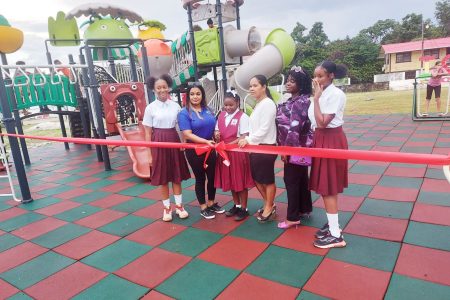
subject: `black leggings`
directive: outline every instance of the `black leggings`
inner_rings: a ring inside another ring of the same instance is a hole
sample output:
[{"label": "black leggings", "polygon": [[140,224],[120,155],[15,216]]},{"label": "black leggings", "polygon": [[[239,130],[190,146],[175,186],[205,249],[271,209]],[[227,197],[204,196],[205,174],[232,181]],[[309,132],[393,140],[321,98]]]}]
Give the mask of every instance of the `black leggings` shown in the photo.
[{"label": "black leggings", "polygon": [[196,196],[198,201],[201,205],[206,203],[205,195],[205,182],[207,177],[207,191],[209,200],[215,200],[216,189],[214,186],[215,175],[216,155],[215,151],[212,151],[209,156],[206,162],[208,166],[205,170],[203,165],[206,154],[201,155],[197,155],[193,149],[185,149],[186,157],[188,162],[191,167],[195,177],[195,188]]},{"label": "black leggings", "polygon": [[286,188],[288,201],[287,218],[288,221],[300,221],[300,214],[312,212],[312,202],[311,193],[309,189],[308,168],[307,166],[296,165],[287,162],[284,166],[284,180]]},{"label": "black leggings", "polygon": [[433,91],[435,92],[435,98],[440,98],[441,90],[441,85],[437,86],[433,86],[427,85],[426,99],[429,100],[431,100]]}]

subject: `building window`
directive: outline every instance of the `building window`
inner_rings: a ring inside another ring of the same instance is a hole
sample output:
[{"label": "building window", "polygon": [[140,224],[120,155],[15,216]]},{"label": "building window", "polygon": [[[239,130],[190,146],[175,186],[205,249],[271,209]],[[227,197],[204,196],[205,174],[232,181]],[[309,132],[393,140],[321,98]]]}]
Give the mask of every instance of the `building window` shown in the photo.
[{"label": "building window", "polygon": [[400,53],[396,53],[396,63],[412,62],[411,61],[411,52],[404,52]]},{"label": "building window", "polygon": [[440,57],[440,49],[429,49],[424,51],[424,56],[432,56],[436,59],[439,59]]}]

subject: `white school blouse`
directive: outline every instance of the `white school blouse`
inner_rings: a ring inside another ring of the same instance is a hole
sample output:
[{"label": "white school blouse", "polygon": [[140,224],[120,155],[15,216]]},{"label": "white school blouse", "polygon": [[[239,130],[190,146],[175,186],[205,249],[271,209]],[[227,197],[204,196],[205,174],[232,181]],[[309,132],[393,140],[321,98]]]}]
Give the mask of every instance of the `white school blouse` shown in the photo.
[{"label": "white school blouse", "polygon": [[[319,100],[320,109],[323,114],[334,114],[335,116],[332,120],[327,126],[327,128],[335,128],[343,125],[344,121],[343,119],[345,106],[346,102],[346,96],[344,92],[338,88],[334,84],[330,84],[323,92]],[[310,106],[308,110],[308,115],[313,129],[317,128],[317,123],[314,114],[314,100],[312,100]]]},{"label": "white school blouse", "polygon": [[[237,137],[239,137],[244,134],[249,133],[249,118],[244,112],[241,116],[239,121],[239,125],[237,133]],[[226,113],[225,118],[225,124],[227,128],[231,121],[234,117],[239,111],[239,109],[237,109],[234,113],[230,114]],[[217,131],[219,130],[218,126],[218,122],[216,122],[215,130]]]},{"label": "white school blouse", "polygon": [[270,98],[266,98],[257,103],[250,117],[250,125],[249,136],[245,137],[249,144],[253,145],[264,144],[276,144],[276,133],[277,131],[275,122],[276,114],[276,106],[274,102]]},{"label": "white school blouse", "polygon": [[165,101],[161,101],[157,99],[148,105],[145,110],[143,119],[142,124],[148,127],[166,129],[171,128],[175,128],[177,123],[177,118],[178,114],[181,110],[181,107],[175,102],[169,99]]}]

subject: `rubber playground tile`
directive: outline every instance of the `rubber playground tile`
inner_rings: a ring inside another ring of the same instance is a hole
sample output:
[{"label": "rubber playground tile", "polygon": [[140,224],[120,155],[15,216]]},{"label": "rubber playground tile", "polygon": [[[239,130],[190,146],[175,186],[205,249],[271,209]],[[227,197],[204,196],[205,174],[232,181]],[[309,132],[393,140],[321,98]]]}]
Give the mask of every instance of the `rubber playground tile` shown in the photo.
[{"label": "rubber playground tile", "polygon": [[71,187],[71,189],[61,193],[55,194],[53,196],[60,199],[67,200],[71,200],[74,198],[86,195],[92,192],[94,192],[90,189],[81,188],[75,187]]},{"label": "rubber playground tile", "polygon": [[423,184],[421,188],[421,190],[429,192],[447,193],[448,196],[450,193],[450,185],[447,180],[441,180],[425,178]]},{"label": "rubber playground tile", "polygon": [[30,185],[30,189],[33,193],[36,192],[37,192],[48,195],[50,194],[47,194],[44,192],[50,189],[52,189],[59,188],[64,185],[60,185],[55,183],[46,182],[42,183],[43,182],[39,181],[40,184],[34,185]]},{"label": "rubber playground tile", "polygon": [[381,140],[376,144],[379,146],[397,147],[402,147],[405,142],[405,140],[394,140],[396,141],[390,140]]},{"label": "rubber playground tile", "polygon": [[298,297],[297,296],[296,300],[327,300],[332,298],[329,298],[323,297],[313,293],[303,290],[302,290]]},{"label": "rubber playground tile", "polygon": [[[196,223],[203,218],[200,214],[200,207],[197,206],[185,205],[185,209],[188,211],[189,215],[190,216],[186,219],[181,219],[177,217],[173,217],[172,223],[177,224],[184,226],[191,226]],[[157,203],[153,205],[158,205],[160,213],[158,218],[161,219],[162,217],[161,203]]]},{"label": "rubber playground tile", "polygon": [[[302,220],[302,224],[308,226],[319,228],[320,228],[325,224],[328,222],[325,210],[321,208],[314,208],[313,214],[310,218]],[[348,223],[352,217],[354,213],[348,212],[339,211],[339,223],[341,228],[344,228]]]},{"label": "rubber playground tile", "polygon": [[400,150],[400,152],[409,153],[418,153],[427,154],[431,154],[432,152],[433,147],[407,147],[403,146]]},{"label": "rubber playground tile", "polygon": [[301,289],[288,286],[245,273],[241,273],[216,299],[218,300],[223,299],[295,299]]},{"label": "rubber playground tile", "polygon": [[[85,185],[93,183],[101,179],[93,177],[88,177],[78,176],[80,177],[78,179],[65,183],[66,185],[74,187],[84,187]],[[77,176],[79,175],[70,175],[73,176]]]},{"label": "rubber playground tile", "polygon": [[56,252],[49,251],[15,268],[0,274],[0,278],[5,280],[22,290],[39,282],[62,269],[63,269],[75,262],[74,260],[68,258],[55,253]]},{"label": "rubber playground tile", "polygon": [[83,205],[80,203],[65,200],[43,208],[36,210],[37,213],[43,214],[48,216],[52,216],[63,212],[77,207]]},{"label": "rubber playground tile", "polygon": [[325,258],[307,283],[303,288],[304,290],[335,299],[382,299],[389,283],[391,273],[360,266]]},{"label": "rubber playground tile", "polygon": [[157,290],[151,290],[150,292],[145,295],[145,296],[140,299],[142,300],[174,300],[174,298],[172,298],[156,291]]},{"label": "rubber playground tile", "polygon": [[71,299],[77,300],[81,300],[94,299],[99,300],[122,299],[137,299],[144,295],[148,290],[148,288],[135,284],[112,274],[111,274],[106,277],[83,291]]},{"label": "rubber playground tile", "polygon": [[354,184],[349,183],[347,188],[344,189],[344,194],[350,196],[361,197],[365,197],[369,194],[373,187],[372,185]]},{"label": "rubber playground tile", "polygon": [[57,219],[50,217],[38,221],[19,228],[11,232],[13,234],[26,240],[30,240],[60,227],[68,223],[67,222]]},{"label": "rubber playground tile", "polygon": [[190,179],[182,181],[182,189],[184,190],[186,188],[195,184],[195,178],[190,178]]},{"label": "rubber playground tile", "polygon": [[[154,219],[158,219],[162,218],[163,214],[163,206],[161,202],[162,201],[157,201],[157,202],[153,204],[138,210],[132,214],[137,216]],[[190,209],[193,206],[185,206],[185,209],[190,213],[189,218],[191,218],[192,217]]]},{"label": "rubber playground tile", "polygon": [[437,225],[422,223],[411,221],[409,224],[404,240],[405,243],[431,248],[439,249],[443,250],[450,251],[450,228],[447,226]]},{"label": "rubber playground tile", "polygon": [[4,231],[9,232],[19,228],[43,219],[46,217],[42,215],[32,212],[28,212],[28,213],[20,215],[2,222],[0,222],[0,229]]},{"label": "rubber playground tile", "polygon": [[30,211],[32,211],[49,206],[57,203],[61,201],[62,200],[53,197],[49,197],[43,196],[43,198],[37,199],[35,198],[36,194],[33,194],[33,199],[35,200],[29,203],[21,204],[20,203],[20,208]]},{"label": "rubber playground tile", "polygon": [[417,199],[417,202],[429,204],[433,205],[437,205],[450,207],[450,200],[447,193],[432,192],[420,191],[419,195]]},{"label": "rubber playground tile", "polygon": [[395,269],[396,273],[411,277],[436,283],[450,286],[450,252],[421,247],[405,244],[403,244]]},{"label": "rubber playground tile", "polygon": [[132,213],[151,205],[155,203],[155,201],[136,197],[112,207],[111,208],[111,209],[128,213]]},{"label": "rubber playground tile", "polygon": [[448,286],[437,284],[430,282],[412,278],[394,273],[392,276],[387,292],[384,299],[390,300],[399,299],[409,299],[413,300],[430,299],[448,299],[448,295],[450,295],[450,287]]},{"label": "rubber playground tile", "polygon": [[5,234],[0,234],[0,252],[2,252],[23,243],[25,241],[24,240],[20,238],[8,233],[3,233]]},{"label": "rubber playground tile", "polygon": [[124,181],[133,177],[135,177],[135,174],[132,172],[120,172],[120,173],[113,175],[107,178],[107,180],[114,181]]},{"label": "rubber playground tile", "polygon": [[347,147],[351,150],[371,150],[373,146],[364,146],[351,144]]},{"label": "rubber playground tile", "polygon": [[11,297],[8,298],[8,300],[33,300],[33,298],[29,297],[29,296],[22,292],[20,292],[16,294]]},{"label": "rubber playground tile", "polygon": [[84,185],[84,188],[93,190],[97,190],[104,187],[112,184],[117,183],[117,181],[104,179],[99,179],[101,180],[97,180],[94,182]]},{"label": "rubber playground tile", "polygon": [[100,250],[81,260],[84,263],[107,272],[113,272],[119,269],[133,261],[148,252],[151,248],[150,246],[144,245],[123,239],[122,239]]},{"label": "rubber playground tile", "polygon": [[180,253],[184,255],[191,256],[196,256],[208,248],[222,238],[222,235],[215,233],[198,229],[192,228],[188,228],[172,238],[159,246],[160,248],[176,253]]},{"label": "rubber playground tile", "polygon": [[4,281],[0,279],[0,298],[2,299],[6,299],[20,291],[17,288]]},{"label": "rubber playground tile", "polygon": [[414,221],[434,224],[450,226],[450,206],[442,206],[430,205],[419,203],[415,204],[413,212],[411,216],[411,220]]},{"label": "rubber playground tile", "polygon": [[110,223],[127,215],[126,213],[108,209],[103,209],[98,212],[78,220],[74,222],[74,223],[90,228],[95,229]]},{"label": "rubber playground tile", "polygon": [[116,194],[112,194],[108,193],[109,194],[94,201],[89,203],[90,205],[97,206],[103,208],[110,208],[132,199],[132,198],[133,197]]},{"label": "rubber playground tile", "polygon": [[0,202],[0,211],[2,211],[10,209],[12,206],[4,203],[2,202]]},{"label": "rubber playground tile", "polygon": [[136,184],[136,185],[120,191],[119,193],[123,195],[134,196],[132,197],[140,196],[145,193],[147,192],[155,189],[155,187],[150,185],[151,184]]},{"label": "rubber playground tile", "polygon": [[107,273],[104,272],[78,262],[70,266],[59,272],[54,274],[31,287],[28,288],[24,291],[29,295],[36,299],[56,299],[54,300],[63,299],[68,299],[70,298],[107,276]]},{"label": "rubber playground tile", "polygon": [[363,165],[360,163],[359,163],[355,165],[348,171],[352,173],[367,174],[383,174],[387,168],[387,166],[369,165]]},{"label": "rubber playground tile", "polygon": [[98,230],[115,235],[120,236],[125,236],[153,222],[152,219],[145,218],[132,215],[128,215],[103,226],[98,228]]},{"label": "rubber playground tile", "polygon": [[73,187],[65,185],[58,185],[58,186],[41,190],[34,190],[42,194],[49,196],[54,196],[58,194],[61,194],[65,192],[70,191],[74,188]]},{"label": "rubber playground tile", "polygon": [[388,167],[388,168],[384,174],[384,175],[389,176],[405,177],[414,178],[423,178],[427,169],[426,167],[415,168],[394,166],[392,165]]},{"label": "rubber playground tile", "polygon": [[322,260],[322,256],[313,255],[279,247],[272,245],[249,266],[246,270],[246,272],[266,279],[290,286],[297,287],[302,287],[314,272]]},{"label": "rubber playground tile", "polygon": [[199,255],[198,258],[202,259],[206,261],[230,268],[239,270],[243,270],[259,256],[267,248],[268,244],[232,236],[226,236]]},{"label": "rubber playground tile", "polygon": [[26,242],[21,244],[0,253],[0,274],[6,271],[24,263],[48,251],[48,249],[39,246],[29,242]]},{"label": "rubber playground tile", "polygon": [[354,184],[371,185],[375,185],[381,177],[381,174],[363,174],[351,173],[352,172],[348,173],[348,177],[349,183]]},{"label": "rubber playground tile", "polygon": [[413,208],[413,203],[409,202],[389,201],[366,198],[366,199],[361,206],[358,211],[358,212],[363,214],[377,216],[393,218],[402,219],[409,219]]},{"label": "rubber playground tile", "polygon": [[202,218],[191,226],[200,229],[210,231],[222,234],[227,234],[235,229],[240,226],[244,222],[238,222],[233,219],[235,218],[230,218],[225,216],[225,214],[216,214],[216,218],[209,220]]},{"label": "rubber playground tile", "polygon": [[436,169],[428,168],[424,176],[423,177],[429,178],[431,179],[446,180],[445,176],[442,170],[440,169]]},{"label": "rubber playground tile", "polygon": [[127,236],[126,239],[150,246],[157,246],[162,243],[170,239],[178,234],[188,227],[169,222],[157,221],[146,226]]},{"label": "rubber playground tile", "polygon": [[277,221],[273,221],[265,223],[259,223],[255,217],[249,217],[236,229],[230,235],[239,237],[259,241],[265,243],[270,243],[275,240],[278,236],[282,234],[283,230],[277,227]]},{"label": "rubber playground tile", "polygon": [[107,246],[111,244],[119,239],[119,237],[100,232],[95,230],[72,240],[53,249],[56,252],[63,255],[76,260],[79,260]]},{"label": "rubber playground tile", "polygon": [[120,181],[122,182],[118,182],[111,185],[106,186],[100,189],[102,191],[113,193],[117,193],[123,190],[125,190],[136,185],[136,183],[127,182],[125,181]]},{"label": "rubber playground tile", "polygon": [[53,248],[65,243],[86,233],[90,231],[90,229],[74,224],[70,223],[44,234],[39,236],[31,240],[32,242],[47,248]]},{"label": "rubber playground tile", "polygon": [[413,202],[415,201],[419,192],[419,189],[404,188],[396,187],[388,187],[377,185],[372,190],[369,194],[368,197],[375,199],[390,200],[394,201]]},{"label": "rubber playground tile", "polygon": [[400,146],[381,146],[377,145],[371,148],[372,151],[376,151],[391,152],[399,152],[401,148]]},{"label": "rubber playground tile", "polygon": [[111,195],[110,193],[99,191],[93,191],[91,193],[76,197],[72,198],[71,200],[79,203],[88,204],[92,204],[90,203],[99,199],[105,198]]},{"label": "rubber playground tile", "polygon": [[81,179],[85,178],[87,178],[79,175],[72,175],[60,173],[57,175],[61,175],[58,179],[54,180],[55,183],[62,184],[68,184],[74,182],[75,182]]},{"label": "rubber playground tile", "polygon": [[0,214],[0,222],[3,222],[7,220],[24,214],[28,213],[28,211],[21,208],[15,207],[12,208],[4,211],[1,211]]},{"label": "rubber playground tile", "polygon": [[[231,269],[206,262],[198,259],[194,259],[183,268],[157,287],[156,290],[171,297],[178,299],[213,299],[226,287],[230,284],[239,273],[239,272]],[[192,274],[196,274],[196,276],[192,276]]]},{"label": "rubber playground tile", "polygon": [[[355,212],[360,206],[363,201],[364,201],[364,197],[350,196],[342,194],[341,193],[338,197],[338,206],[340,211]],[[313,206],[316,207],[325,208],[325,207],[322,196],[316,201],[314,202]]]},{"label": "rubber playground tile", "polygon": [[[262,199],[262,197],[260,193],[259,192],[255,186],[254,188],[250,189],[248,194],[248,198],[258,199]],[[277,188],[276,190],[275,197],[276,198],[286,190],[284,189]],[[230,199],[231,201],[231,197],[230,195]]]},{"label": "rubber playground tile", "polygon": [[135,283],[149,288],[153,288],[159,285],[176,272],[185,266],[191,259],[190,257],[156,248],[149,252],[122,268],[115,272],[116,275]]},{"label": "rubber playground tile", "polygon": [[64,171],[64,173],[73,174],[78,174],[83,175],[79,173],[91,171],[91,169],[87,167],[75,167],[69,170]]},{"label": "rubber playground tile", "polygon": [[65,211],[61,213],[54,215],[54,217],[68,222],[73,222],[80,219],[93,214],[99,211],[101,209],[100,208],[88,205],[84,205],[76,207],[70,210]]},{"label": "rubber playground tile", "polygon": [[290,249],[297,251],[318,255],[324,256],[328,253],[328,249],[321,249],[313,246],[313,242],[315,241],[315,233],[317,232],[317,228],[301,225],[298,227],[293,227],[284,231],[284,233],[277,238],[272,244],[278,246]]},{"label": "rubber playground tile", "polygon": [[372,216],[356,213],[351,220],[344,230],[345,233],[355,234],[372,238],[382,239],[392,241],[402,241],[408,224],[408,220],[405,220]]},{"label": "rubber playground tile", "polygon": [[379,185],[387,187],[399,187],[403,188],[420,189],[421,186],[423,181],[423,178],[407,178],[392,176],[382,176],[378,184]]}]

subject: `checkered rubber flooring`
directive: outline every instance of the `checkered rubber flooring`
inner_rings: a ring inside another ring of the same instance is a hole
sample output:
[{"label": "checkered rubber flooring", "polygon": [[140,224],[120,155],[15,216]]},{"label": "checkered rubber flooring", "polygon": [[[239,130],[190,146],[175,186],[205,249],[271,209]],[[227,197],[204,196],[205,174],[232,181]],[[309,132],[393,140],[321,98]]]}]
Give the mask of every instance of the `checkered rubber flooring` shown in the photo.
[{"label": "checkered rubber flooring", "polygon": [[[126,149],[118,147],[110,153],[114,171],[104,172],[102,163],[97,163],[95,151],[87,151],[85,146],[73,146],[66,152],[60,143],[30,150],[32,165],[26,170],[35,201],[21,206],[10,199],[0,199],[0,299],[139,299],[213,299],[382,299],[450,299],[450,184],[445,180],[440,167],[364,161],[350,161],[350,186],[339,199],[340,220],[348,246],[343,249],[321,250],[312,246],[314,232],[325,223],[323,200],[314,194],[314,215],[299,227],[284,231],[277,228],[277,222],[259,224],[253,216],[239,223],[219,215],[214,221],[201,219],[193,187],[193,179],[184,182],[183,198],[190,216],[187,220],[174,219],[171,223],[161,222],[162,210],[158,200],[159,191],[133,175]],[[346,131],[352,149],[448,154],[450,150],[450,123],[436,122],[413,123],[406,115],[347,116]],[[280,220],[286,216],[286,198],[281,161],[277,161],[277,191],[276,198]],[[254,188],[250,193],[249,209],[253,214],[261,204],[259,193]],[[219,192],[217,200],[228,209],[232,204],[230,194]],[[8,192],[7,183],[1,182],[0,193]]]}]

